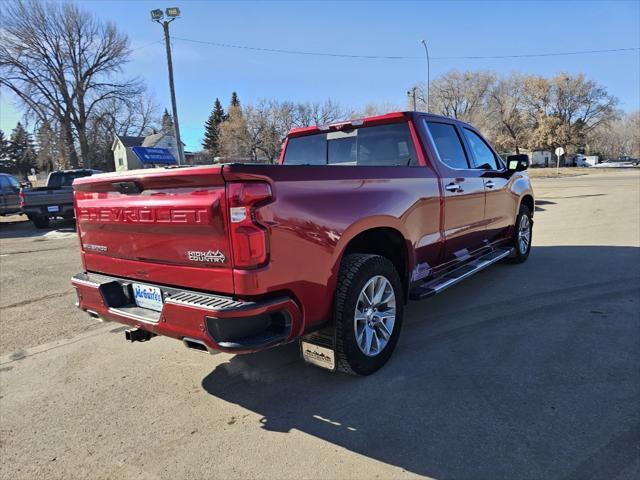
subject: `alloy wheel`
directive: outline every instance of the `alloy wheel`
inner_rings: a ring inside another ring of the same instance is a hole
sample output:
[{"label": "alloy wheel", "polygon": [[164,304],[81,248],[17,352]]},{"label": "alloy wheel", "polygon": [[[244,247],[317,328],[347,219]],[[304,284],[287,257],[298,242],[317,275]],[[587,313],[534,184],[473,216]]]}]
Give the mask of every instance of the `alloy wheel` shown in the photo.
[{"label": "alloy wheel", "polygon": [[394,290],[388,279],[380,275],[371,278],[364,286],[361,291],[356,305],[354,319],[356,342],[361,352],[368,356],[376,356],[386,347],[392,335],[396,317],[396,299]]},{"label": "alloy wheel", "polygon": [[519,223],[518,232],[518,246],[520,253],[524,255],[527,251],[530,242],[531,236],[531,226],[529,218],[527,215],[522,215]]}]

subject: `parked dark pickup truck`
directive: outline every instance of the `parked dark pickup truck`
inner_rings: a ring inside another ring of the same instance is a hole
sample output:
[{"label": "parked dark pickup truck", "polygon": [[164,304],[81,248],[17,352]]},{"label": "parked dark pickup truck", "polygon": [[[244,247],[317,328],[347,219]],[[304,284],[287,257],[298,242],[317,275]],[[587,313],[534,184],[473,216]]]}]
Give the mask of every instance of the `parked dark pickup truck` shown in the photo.
[{"label": "parked dark pickup truck", "polygon": [[290,131],[279,165],[230,164],[179,169],[161,169],[100,175],[74,181],[77,221],[84,271],[71,279],[78,295],[78,306],[94,317],[131,325],[125,336],[133,341],[164,335],[182,340],[192,350],[248,353],[299,339],[304,360],[329,369],[362,375],[372,374],[390,358],[398,340],[406,301],[424,299],[503,259],[517,264],[526,261],[530,251],[534,202],[525,156],[508,157],[506,163],[472,126],[446,117],[410,112]]},{"label": "parked dark pickup truck", "polygon": [[72,184],[74,179],[89,176],[98,173],[102,173],[98,170],[84,169],[78,169],[74,170],[63,170],[52,172],[48,175],[46,187],[42,187],[23,189],[20,193],[20,204],[22,210],[34,224],[38,228],[48,228],[50,218],[59,217],[70,219],[73,218],[74,213],[73,208],[73,193]]},{"label": "parked dark pickup truck", "polygon": [[20,208],[19,193],[22,186],[20,182],[13,176],[8,174],[0,173],[0,215],[4,216],[20,213],[21,209]]}]

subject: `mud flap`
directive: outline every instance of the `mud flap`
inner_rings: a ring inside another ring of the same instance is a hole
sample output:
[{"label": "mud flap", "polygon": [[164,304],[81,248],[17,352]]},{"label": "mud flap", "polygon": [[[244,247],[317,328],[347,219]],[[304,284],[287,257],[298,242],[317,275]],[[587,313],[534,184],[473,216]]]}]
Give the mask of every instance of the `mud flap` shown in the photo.
[{"label": "mud flap", "polygon": [[304,361],[308,363],[330,371],[335,372],[336,368],[335,335],[335,328],[331,326],[304,336],[300,340],[300,352]]}]

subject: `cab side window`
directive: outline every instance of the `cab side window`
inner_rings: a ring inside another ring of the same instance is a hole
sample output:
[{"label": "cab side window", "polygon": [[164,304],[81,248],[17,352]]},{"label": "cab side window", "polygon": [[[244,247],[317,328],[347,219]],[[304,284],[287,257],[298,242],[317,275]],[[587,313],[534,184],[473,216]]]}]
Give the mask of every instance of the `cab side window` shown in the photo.
[{"label": "cab side window", "polygon": [[474,168],[489,170],[497,170],[500,168],[497,160],[493,152],[482,138],[468,128],[464,128],[464,134],[468,142],[474,158],[473,157]]},{"label": "cab side window", "polygon": [[427,122],[428,129],[439,156],[440,160],[448,166],[455,169],[469,169],[469,164],[463,146],[454,125],[445,123],[433,122]]},{"label": "cab side window", "polygon": [[16,191],[20,190],[21,186],[20,184],[14,177],[10,176],[11,177],[6,177],[11,187],[12,188]]}]

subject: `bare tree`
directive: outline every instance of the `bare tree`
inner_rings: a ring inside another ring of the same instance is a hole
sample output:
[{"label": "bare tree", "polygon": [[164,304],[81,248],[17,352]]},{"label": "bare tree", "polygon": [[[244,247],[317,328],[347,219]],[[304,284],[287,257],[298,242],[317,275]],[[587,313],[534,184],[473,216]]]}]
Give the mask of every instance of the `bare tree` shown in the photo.
[{"label": "bare tree", "polygon": [[338,103],[330,99],[323,102],[313,102],[297,103],[289,101],[280,101],[269,99],[263,99],[253,104],[247,104],[243,107],[230,107],[228,119],[220,124],[220,146],[222,155],[228,159],[247,159],[254,162],[274,163],[278,159],[287,134],[292,128],[316,125],[321,126],[352,116]]},{"label": "bare tree", "polygon": [[492,134],[497,148],[507,150],[513,150],[519,154],[519,148],[525,144],[528,131],[528,125],[523,111],[524,79],[520,74],[513,74],[508,77],[499,80],[490,91],[488,101],[490,121],[484,122],[491,125]]},{"label": "bare tree", "polygon": [[347,113],[343,107],[335,101],[329,99],[323,102],[307,102],[298,104],[297,111],[296,126],[319,126],[326,125],[339,120],[344,120]]},{"label": "bare tree", "polygon": [[402,107],[390,102],[370,102],[361,109],[353,111],[346,115],[347,118],[367,117],[381,115],[392,112],[400,111],[404,109]]},{"label": "bare tree", "polygon": [[531,134],[528,145],[532,148],[563,146],[570,151],[579,151],[585,148],[588,136],[594,136],[597,130],[605,129],[620,115],[616,108],[618,100],[595,82],[588,80],[581,74],[573,76],[566,74],[560,74],[550,79],[537,76],[527,77],[524,84],[524,111],[528,121]]},{"label": "bare tree", "polygon": [[92,119],[93,125],[98,125],[107,129],[111,135],[142,136],[149,134],[158,127],[159,121],[159,107],[152,99],[142,94],[126,100],[117,98],[111,99],[104,102],[96,112]]},{"label": "bare tree", "polygon": [[609,123],[606,127],[596,129],[587,137],[587,153],[598,154],[607,158],[614,158],[623,155],[640,158],[640,110],[623,115],[621,118]]},{"label": "bare tree", "polygon": [[524,110],[528,118],[529,123],[534,124],[542,116],[550,116],[553,112],[552,105],[553,101],[552,96],[551,86],[548,80],[541,76],[533,75],[529,75],[524,78],[523,88],[523,96]]},{"label": "bare tree", "polygon": [[[488,101],[489,93],[496,80],[494,73],[480,71],[476,72],[468,71],[463,72],[452,70],[432,81],[430,91],[430,104],[432,112],[477,124],[482,121]],[[416,97],[418,110],[424,110],[426,106],[426,86],[419,83],[416,87]]]},{"label": "bare tree", "polygon": [[0,84],[10,89],[30,113],[42,121],[53,119],[60,125],[66,143],[69,147],[72,166],[78,166],[80,162],[73,146],[77,142],[84,165],[90,167],[91,161],[88,126],[105,102],[119,99],[126,101],[141,92],[141,83],[137,80],[123,80],[116,78],[130,54],[128,38],[121,34],[112,23],[103,24],[90,14],[69,3],[45,3],[35,0],[18,0],[4,6],[4,17],[3,28],[0,32]]},{"label": "bare tree", "polygon": [[587,135],[599,127],[605,127],[618,117],[616,106],[618,102],[617,98],[607,93],[606,89],[592,81],[586,80],[583,74],[572,76],[565,74],[559,74],[550,80],[554,97],[554,113],[566,125],[571,126],[574,145],[584,145]]},{"label": "bare tree", "polygon": [[[514,74],[501,78],[490,72],[480,71],[461,72],[453,70],[435,79],[431,84],[431,111],[437,113],[472,123],[501,149],[518,151],[523,145],[532,148],[546,148],[563,146],[569,151],[584,151],[588,141],[607,128],[619,115],[616,109],[617,99],[608,93],[605,88],[581,75],[560,74],[550,79],[540,76]],[[425,105],[425,86],[419,84],[415,87],[418,106],[421,110]]]}]

